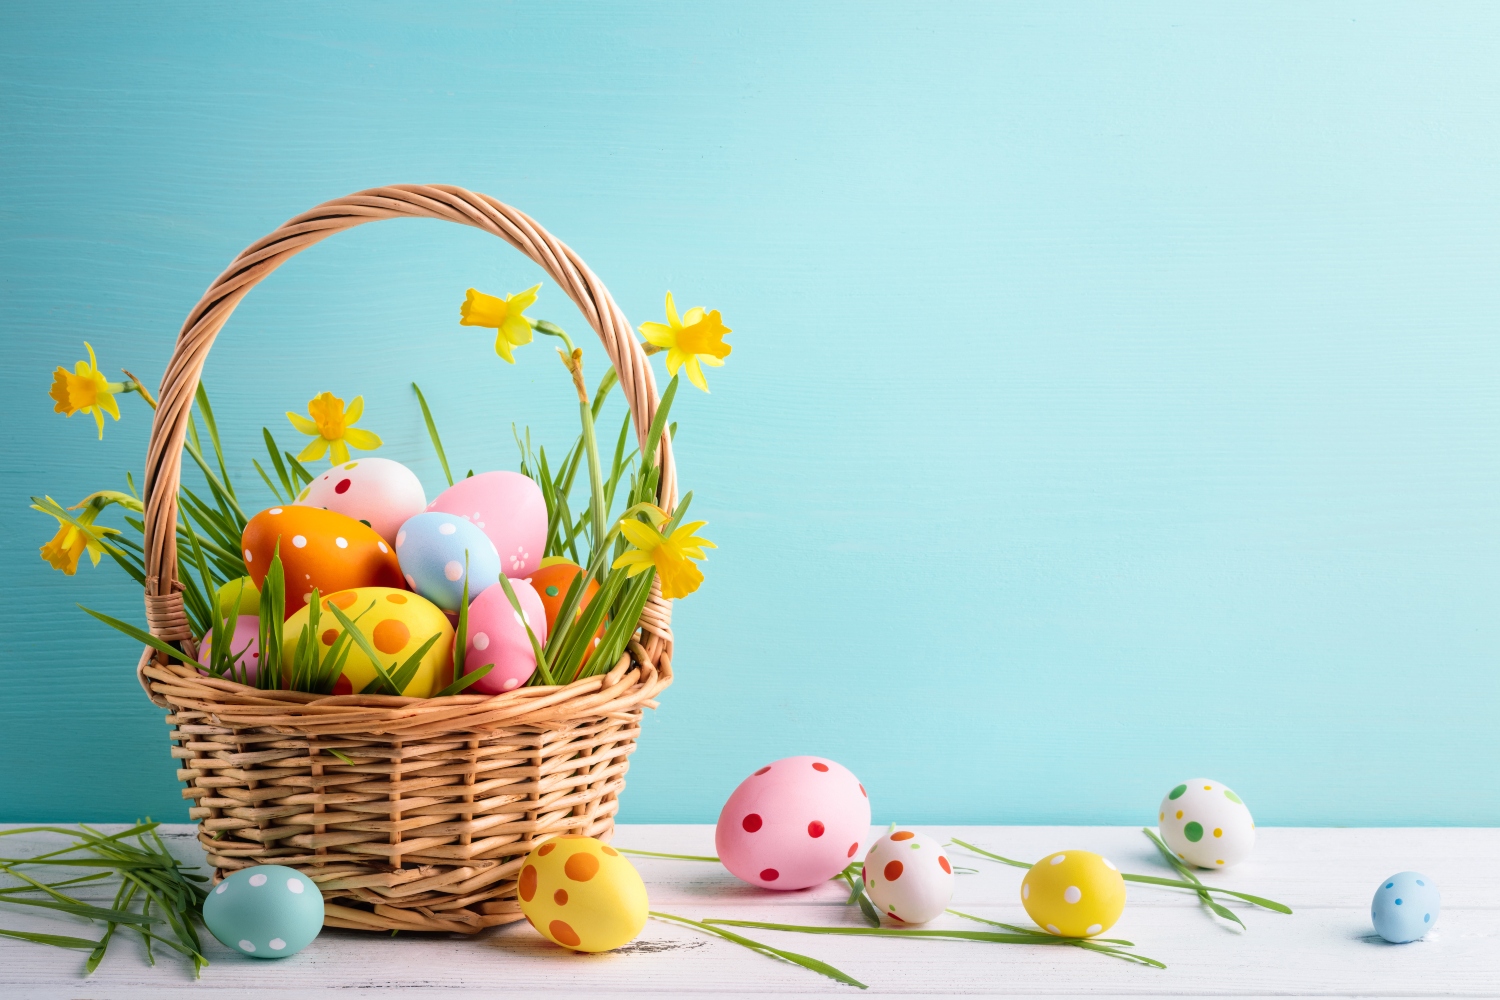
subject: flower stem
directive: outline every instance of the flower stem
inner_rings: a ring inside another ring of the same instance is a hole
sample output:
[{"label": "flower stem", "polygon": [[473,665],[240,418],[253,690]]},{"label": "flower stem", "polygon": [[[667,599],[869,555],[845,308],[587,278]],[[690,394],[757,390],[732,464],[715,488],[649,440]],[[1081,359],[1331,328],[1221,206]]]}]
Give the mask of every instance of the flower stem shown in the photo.
[{"label": "flower stem", "polygon": [[594,418],[583,376],[582,350],[574,347],[570,354],[559,351],[565,365],[570,371],[579,401],[583,440],[588,461],[591,488],[592,536],[596,553],[602,544],[606,534],[606,506],[605,487],[594,425]]}]

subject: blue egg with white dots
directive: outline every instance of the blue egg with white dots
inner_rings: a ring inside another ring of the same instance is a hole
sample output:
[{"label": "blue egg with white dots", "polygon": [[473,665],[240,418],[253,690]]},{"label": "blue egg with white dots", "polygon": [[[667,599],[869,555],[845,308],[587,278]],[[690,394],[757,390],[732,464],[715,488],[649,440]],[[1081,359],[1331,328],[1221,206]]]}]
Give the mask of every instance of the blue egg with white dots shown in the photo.
[{"label": "blue egg with white dots", "polygon": [[1436,923],[1440,910],[1440,893],[1430,878],[1420,873],[1408,871],[1396,874],[1384,880],[1376,891],[1371,904],[1371,917],[1376,932],[1387,941],[1393,943],[1406,943],[1422,939]]},{"label": "blue egg with white dots", "polygon": [[469,598],[471,602],[487,588],[497,583],[501,572],[501,561],[494,545],[484,531],[464,517],[442,512],[430,511],[417,514],[404,522],[396,534],[396,553],[403,576],[411,589],[447,612],[457,612],[462,601],[466,561],[467,565]]},{"label": "blue egg with white dots", "polygon": [[278,865],[261,865],[239,870],[229,875],[210,891],[203,905],[203,921],[216,938],[227,947],[250,957],[271,959],[284,958],[299,952],[317,937],[324,924],[324,900],[315,883],[296,869]]}]

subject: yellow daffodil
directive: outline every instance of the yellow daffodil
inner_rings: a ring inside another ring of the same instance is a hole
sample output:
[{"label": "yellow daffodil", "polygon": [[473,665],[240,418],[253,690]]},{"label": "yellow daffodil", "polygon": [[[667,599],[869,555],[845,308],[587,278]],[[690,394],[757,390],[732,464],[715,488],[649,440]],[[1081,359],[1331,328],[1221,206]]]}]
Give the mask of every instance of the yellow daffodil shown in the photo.
[{"label": "yellow daffodil", "polygon": [[40,556],[54,568],[68,575],[75,575],[81,557],[86,550],[93,565],[97,565],[104,550],[106,536],[120,533],[117,529],[94,525],[94,521],[106,505],[116,501],[107,498],[114,494],[95,494],[67,510],[77,510],[83,507],[83,512],[75,517],[66,513],[50,496],[33,503],[32,508],[54,517],[59,523],[59,530],[48,542],[40,547]]},{"label": "yellow daffodil", "polygon": [[668,536],[658,529],[666,520],[665,512],[655,511],[658,528],[632,517],[620,521],[621,532],[633,547],[614,560],[613,568],[627,568],[627,577],[634,577],[654,566],[661,582],[663,596],[669,599],[680,598],[695,591],[703,581],[703,573],[693,561],[706,559],[703,549],[716,547],[712,542],[694,533],[708,522],[699,521],[681,525]]},{"label": "yellow daffodil", "polygon": [[675,377],[680,367],[686,367],[689,380],[704,392],[709,392],[701,365],[720,367],[733,348],[722,340],[731,330],[724,326],[718,310],[707,312],[701,307],[694,307],[679,318],[672,296],[668,291],[665,304],[667,323],[642,323],[639,329],[650,345],[667,351],[666,365],[669,373]]},{"label": "yellow daffodil", "polygon": [[106,412],[117,422],[121,417],[113,394],[127,390],[126,384],[107,381],[99,370],[93,348],[85,341],[89,361],[78,360],[72,373],[60,366],[56,369],[50,395],[55,401],[54,410],[69,417],[78,412],[92,413],[98,427],[99,437],[102,441],[104,425],[103,417]]},{"label": "yellow daffodil", "polygon": [[493,328],[497,330],[496,353],[508,363],[514,363],[513,348],[530,343],[532,339],[532,321],[523,314],[536,300],[540,283],[525,291],[501,298],[483,293],[471,288],[467,290],[466,300],[461,306],[461,325]]},{"label": "yellow daffodil", "polygon": [[355,397],[346,411],[343,400],[325,391],[309,402],[308,409],[311,419],[288,411],[286,415],[297,431],[315,438],[297,457],[300,462],[320,459],[331,451],[330,462],[336,466],[350,460],[349,446],[361,450],[371,450],[381,446],[382,439],[372,432],[352,426],[360,419],[363,409],[363,396]]}]

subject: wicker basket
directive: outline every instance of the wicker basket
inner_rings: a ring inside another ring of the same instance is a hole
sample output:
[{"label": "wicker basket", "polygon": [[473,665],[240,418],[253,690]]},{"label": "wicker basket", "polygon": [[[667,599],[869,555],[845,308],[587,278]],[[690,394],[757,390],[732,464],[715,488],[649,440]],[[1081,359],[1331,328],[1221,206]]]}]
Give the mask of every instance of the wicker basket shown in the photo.
[{"label": "wicker basket", "polygon": [[[192,818],[216,875],[263,862],[301,869],[322,888],[329,925],[357,929],[465,932],[521,919],[516,897],[516,870],[535,843],[566,832],[608,839],[644,709],[671,681],[670,605],[654,585],[637,634],[610,672],[564,686],[523,688],[497,696],[467,695],[428,699],[359,695],[327,697],[288,691],[264,691],[209,677],[146,651],[137,672],[152,701],[166,708]],[[614,366],[642,443],[659,404],[652,370],[627,320],[604,286],[576,255],[524,214],[487,196],[452,187],[412,185],[367,190],[323,205],[292,219],[239,255],[188,315],[162,383],[149,447],[145,483],[146,610],[151,633],[190,651],[194,648],[177,579],[176,522],[182,451],[194,396],[208,349],[242,297],[287,259],[324,238],[362,223],[393,218],[438,218],[492,232],[531,258],[569,295],[599,336]],[[658,500],[669,511],[677,499],[670,440],[663,436],[657,458],[662,470]]]}]

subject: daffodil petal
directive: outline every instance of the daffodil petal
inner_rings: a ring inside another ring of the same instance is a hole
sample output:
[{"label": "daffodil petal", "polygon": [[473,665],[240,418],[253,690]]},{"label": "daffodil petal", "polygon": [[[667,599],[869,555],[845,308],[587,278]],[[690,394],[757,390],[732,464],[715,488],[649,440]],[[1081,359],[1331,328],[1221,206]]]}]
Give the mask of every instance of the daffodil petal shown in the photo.
[{"label": "daffodil petal", "polygon": [[705,313],[703,307],[692,307],[682,318],[682,325],[684,328],[693,326],[700,322],[703,318]]},{"label": "daffodil petal", "polygon": [[120,414],[117,402],[113,394],[106,391],[101,390],[97,398],[97,404],[117,422],[120,418]]},{"label": "daffodil petal", "polygon": [[709,392],[704,375],[697,356],[689,356],[684,365],[686,369],[690,382],[706,393]]},{"label": "daffodil petal", "polygon": [[104,428],[103,412],[99,406],[89,407],[88,412],[92,412],[98,428],[98,439],[102,441]]},{"label": "daffodil petal", "polygon": [[314,436],[320,436],[320,432],[316,423],[310,419],[287,410],[286,415],[297,431],[304,434]]},{"label": "daffodil petal", "polygon": [[707,354],[697,355],[697,360],[702,364],[717,367],[721,367],[725,364],[723,360]]},{"label": "daffodil petal", "polygon": [[511,344],[505,335],[503,329],[498,329],[495,345],[495,350],[498,356],[510,364],[514,364],[515,362]]},{"label": "daffodil petal", "polygon": [[304,462],[317,460],[323,457],[328,451],[329,442],[320,436],[313,439],[297,456],[298,461]]},{"label": "daffodil petal", "polygon": [[340,465],[346,463],[350,460],[350,454],[347,446],[345,440],[341,438],[331,442],[331,447],[330,462],[334,465]]},{"label": "daffodil petal", "polygon": [[504,336],[514,345],[518,346],[529,344],[533,338],[531,323],[525,317],[518,315],[513,315],[506,320],[500,329]]},{"label": "daffodil petal", "polygon": [[624,519],[620,523],[621,534],[635,547],[644,551],[648,551],[660,545],[665,539],[658,530],[632,517]]},{"label": "daffodil petal", "polygon": [[361,450],[372,450],[380,447],[383,443],[381,438],[373,432],[360,428],[348,427],[345,431],[343,442],[354,448]]},{"label": "daffodil petal", "polygon": [[675,305],[673,297],[671,292],[667,290],[665,298],[665,311],[668,324],[673,328],[678,328],[682,326]]},{"label": "daffodil petal", "polygon": [[675,345],[675,334],[671,327],[662,324],[650,322],[640,324],[639,330],[648,342],[658,347],[669,348]]},{"label": "daffodil petal", "polygon": [[351,425],[357,422],[363,413],[364,402],[362,396],[356,396],[351,402],[346,409],[344,419],[346,426]]}]

